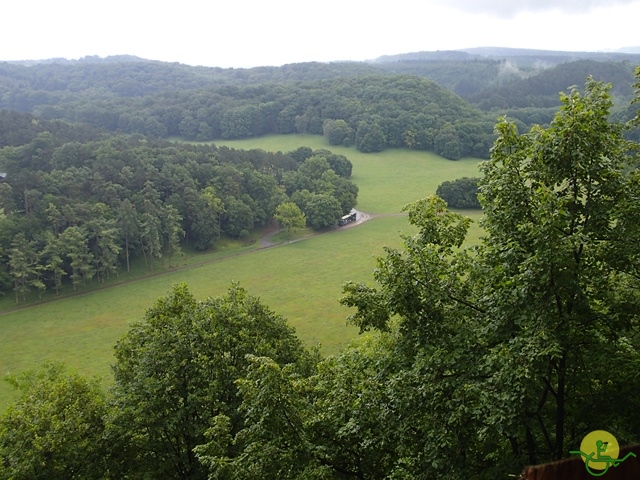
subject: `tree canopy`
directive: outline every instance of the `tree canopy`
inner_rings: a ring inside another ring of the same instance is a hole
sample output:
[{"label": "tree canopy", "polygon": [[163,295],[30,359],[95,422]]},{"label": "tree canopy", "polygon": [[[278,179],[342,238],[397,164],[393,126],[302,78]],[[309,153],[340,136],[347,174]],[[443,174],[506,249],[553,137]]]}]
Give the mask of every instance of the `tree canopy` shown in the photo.
[{"label": "tree canopy", "polygon": [[[213,249],[221,237],[246,237],[254,230],[271,222],[279,204],[290,202],[299,190],[326,196],[337,209],[307,214],[308,224],[325,226],[336,223],[344,210],[348,211],[356,205],[358,189],[349,179],[353,166],[346,157],[326,150],[297,149],[289,154],[265,152],[261,150],[244,151],[205,145],[177,144],[135,136],[93,134],[84,139],[85,129],[63,129],[58,133],[55,123],[43,122],[42,128],[52,127],[56,135],[47,130],[32,129],[25,144],[0,148],[0,170],[7,175],[0,185],[0,272],[0,292],[14,290],[17,303],[24,301],[29,292],[53,289],[58,293],[70,281],[74,290],[94,281],[102,282],[117,274],[122,267],[129,271],[132,259],[142,258],[148,269],[153,271],[158,263],[176,261],[184,246],[204,250]],[[20,129],[22,125],[19,121],[11,128]]]},{"label": "tree canopy", "polygon": [[102,479],[107,469],[104,453],[107,447],[104,436],[106,416],[106,404],[105,395],[96,379],[90,381],[76,373],[68,372],[61,364],[47,364],[41,369],[10,378],[10,382],[20,391],[20,396],[15,404],[0,416],[0,478],[9,478],[18,480],[37,479],[65,480],[70,479]]},{"label": "tree canopy", "polygon": [[174,286],[171,292],[148,310],[143,321],[133,326],[115,347],[114,384],[112,401],[111,437],[124,454],[116,456],[123,475],[143,476],[151,474],[156,478],[208,478],[192,449],[204,443],[213,421],[218,417],[227,419],[230,434],[235,434],[244,424],[245,413],[239,409],[243,396],[235,382],[246,375],[249,364],[247,355],[267,356],[280,365],[295,364],[301,369],[311,358],[284,319],[261,304],[259,300],[235,284],[224,297],[196,301],[185,284]]},{"label": "tree canopy", "polygon": [[484,163],[480,198],[487,215],[482,223],[487,233],[479,246],[461,249],[471,220],[447,210],[444,202],[435,196],[407,206],[409,221],[419,229],[417,235],[405,237],[403,250],[388,249],[375,271],[376,288],[359,283],[346,283],[342,303],[356,309],[349,319],[363,331],[374,330],[378,335],[364,337],[335,357],[319,362],[316,372],[305,379],[264,359],[254,359],[248,378],[242,382],[245,408],[254,414],[252,423],[234,437],[233,443],[245,452],[233,458],[212,450],[205,456],[215,476],[223,465],[240,478],[250,478],[257,468],[279,478],[494,478],[518,474],[524,466],[561,458],[591,430],[607,427],[623,443],[639,442],[640,416],[632,400],[640,390],[637,373],[640,362],[638,298],[638,216],[640,185],[632,146],[622,136],[624,126],[608,122],[611,101],[605,86],[589,79],[583,96],[576,89],[562,98],[563,107],[549,128],[518,136],[515,125],[504,120],[496,127],[498,138],[490,161]]},{"label": "tree canopy", "polygon": [[[425,150],[434,150],[434,138],[445,124],[451,124],[459,149],[437,151],[452,159],[478,154],[486,157],[492,141],[493,118],[489,118],[454,94],[425,78],[390,75],[373,66],[350,64],[303,64],[274,68],[261,68],[242,71],[198,68],[132,59],[127,62],[81,63],[72,65],[50,64],[29,66],[0,64],[0,108],[32,113],[45,120],[61,119],[115,132],[134,133],[163,138],[176,136],[197,141],[244,138],[274,133],[302,133],[325,134],[330,144],[356,145],[363,152],[380,151],[389,147],[406,147]],[[406,144],[407,134],[413,140]]]}]

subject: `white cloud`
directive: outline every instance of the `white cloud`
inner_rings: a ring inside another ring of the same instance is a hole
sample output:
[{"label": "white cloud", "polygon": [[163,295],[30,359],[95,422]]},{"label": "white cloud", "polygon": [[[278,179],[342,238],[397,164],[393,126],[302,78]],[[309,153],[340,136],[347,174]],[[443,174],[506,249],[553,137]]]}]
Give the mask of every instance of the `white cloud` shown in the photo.
[{"label": "white cloud", "polygon": [[638,3],[638,0],[434,0],[437,2],[466,12],[479,13],[500,17],[512,17],[523,12],[533,12],[556,11],[567,13],[586,13],[601,7],[610,7],[614,5],[627,5]]},{"label": "white cloud", "polygon": [[313,3],[290,0],[240,0],[236,2],[203,2],[199,0],[182,0],[179,6],[151,0],[112,0],[108,3],[77,0],[21,0],[3,4],[3,18],[7,19],[0,31],[0,60],[37,59],[56,57],[76,58],[88,55],[129,54],[151,59],[223,67],[245,67],[310,61],[363,60],[385,55],[428,50],[444,50],[488,46],[567,50],[602,50],[639,45],[637,21],[640,16],[640,0],[397,0],[378,4],[339,0],[325,0]]}]

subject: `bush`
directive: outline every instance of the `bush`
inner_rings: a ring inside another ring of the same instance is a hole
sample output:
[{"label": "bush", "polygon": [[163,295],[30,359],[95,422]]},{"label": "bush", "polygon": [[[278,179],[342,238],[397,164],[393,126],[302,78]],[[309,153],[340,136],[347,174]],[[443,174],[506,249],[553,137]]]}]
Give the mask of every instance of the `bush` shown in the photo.
[{"label": "bush", "polygon": [[480,209],[481,207],[477,196],[478,190],[478,184],[479,178],[473,177],[474,178],[464,177],[453,181],[446,181],[439,185],[436,192],[437,195],[447,202],[448,206],[452,208],[463,208]]}]

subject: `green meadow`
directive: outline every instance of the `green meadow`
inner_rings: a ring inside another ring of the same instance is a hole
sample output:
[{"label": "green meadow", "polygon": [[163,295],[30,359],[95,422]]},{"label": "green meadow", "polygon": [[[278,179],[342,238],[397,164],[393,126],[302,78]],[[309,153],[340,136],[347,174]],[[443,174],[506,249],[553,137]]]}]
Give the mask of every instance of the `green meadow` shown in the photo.
[{"label": "green meadow", "polygon": [[429,152],[401,149],[391,149],[375,154],[358,152],[354,147],[332,146],[327,144],[322,136],[304,135],[276,135],[245,140],[214,142],[218,145],[225,145],[232,148],[243,149],[260,148],[267,151],[291,151],[301,146],[307,146],[313,149],[327,149],[346,156],[353,164],[353,174],[351,179],[359,186],[358,209],[362,211],[381,214],[400,212],[403,206],[408,203],[435,193],[437,186],[444,181],[467,176],[479,176],[478,159],[472,158],[464,158],[457,161],[450,161]]},{"label": "green meadow", "polygon": [[[404,150],[390,150],[377,154],[362,154],[351,148],[328,146],[320,136],[287,135],[224,143],[233,148],[255,148],[286,152],[301,146],[324,148],[346,155],[354,165],[352,180],[360,187],[358,210],[380,215],[358,226],[289,241],[268,249],[259,249],[258,244],[230,246],[222,252],[186,257],[178,263],[179,267],[160,275],[138,279],[125,278],[127,282],[10,312],[0,315],[0,375],[20,372],[49,360],[59,360],[83,373],[100,375],[109,384],[113,345],[126,331],[130,323],[141,319],[146,309],[175,283],[186,282],[197,298],[222,295],[235,280],[275,311],[287,318],[308,346],[321,344],[324,354],[334,354],[359,332],[345,323],[350,311],[338,303],[342,284],[349,280],[373,283],[371,272],[375,266],[375,255],[381,255],[385,246],[398,248],[403,244],[399,234],[413,232],[405,217],[399,214],[405,204],[434,193],[439,182],[477,174],[478,159],[464,159],[456,162],[448,161],[429,153]],[[4,381],[0,386],[0,409],[5,407],[15,395]],[[477,241],[481,233],[476,221],[470,231],[470,242]],[[464,212],[478,220],[479,212]]]}]

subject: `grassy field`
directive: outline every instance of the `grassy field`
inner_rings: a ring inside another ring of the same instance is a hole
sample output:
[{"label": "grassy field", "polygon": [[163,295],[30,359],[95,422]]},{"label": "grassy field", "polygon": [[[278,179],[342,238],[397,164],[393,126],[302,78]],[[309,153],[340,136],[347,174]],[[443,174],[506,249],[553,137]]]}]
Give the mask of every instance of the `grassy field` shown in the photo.
[{"label": "grassy field", "polygon": [[[356,329],[345,324],[349,310],[338,304],[342,284],[348,280],[372,282],[371,272],[375,265],[374,255],[382,254],[384,245],[395,247],[401,246],[400,233],[412,233],[404,216],[381,216],[353,228],[339,230],[266,249],[257,250],[257,245],[228,245],[227,249],[212,254],[184,257],[179,268],[164,274],[35,306],[0,316],[0,375],[19,372],[39,365],[46,360],[60,360],[84,373],[97,374],[109,382],[113,346],[131,322],[141,319],[146,308],[178,282],[187,282],[197,298],[223,295],[233,280],[238,282],[277,312],[285,316],[308,345],[322,344],[325,354],[334,353],[357,334]],[[442,180],[475,175],[477,160],[469,159],[458,162],[450,162],[423,152],[397,150],[365,155],[351,149],[330,147],[333,151],[346,154],[354,164],[354,180],[360,187],[359,209],[378,214],[397,214],[404,204],[432,193]],[[227,143],[232,147],[288,151],[303,145],[313,148],[327,148],[321,137],[291,135]],[[15,396],[7,385],[0,383],[0,410]],[[475,223],[469,239],[474,242],[481,233]]]},{"label": "grassy field", "polygon": [[110,278],[99,284],[92,282],[85,286],[79,286],[75,292],[70,285],[66,285],[61,291],[59,296],[56,296],[54,291],[46,291],[40,300],[36,292],[29,292],[26,303],[20,298],[20,304],[16,304],[14,295],[10,294],[0,297],[0,314],[23,308],[25,304],[33,306],[53,301],[58,301],[64,298],[80,295],[103,288],[109,288],[113,286],[153,275],[159,275],[180,268],[199,264],[205,262],[209,262],[258,249],[260,245],[257,241],[262,234],[262,230],[258,230],[248,239],[223,239],[217,243],[215,252],[201,252],[194,249],[185,249],[182,255],[177,255],[172,258],[170,265],[161,261],[156,261],[153,273],[149,271],[142,258],[138,258],[131,262],[131,272],[120,271],[118,275]]},{"label": "grassy field", "polygon": [[307,146],[313,149],[327,149],[346,156],[353,164],[353,175],[351,179],[359,186],[358,209],[369,213],[397,213],[408,203],[435,193],[437,186],[444,181],[467,176],[479,176],[478,159],[466,158],[451,162],[430,152],[401,149],[392,149],[374,154],[366,154],[359,152],[353,147],[333,146],[327,145],[322,136],[302,135],[277,135],[244,140],[216,142],[216,144],[241,149],[260,148],[267,151],[291,151],[301,146]]}]

